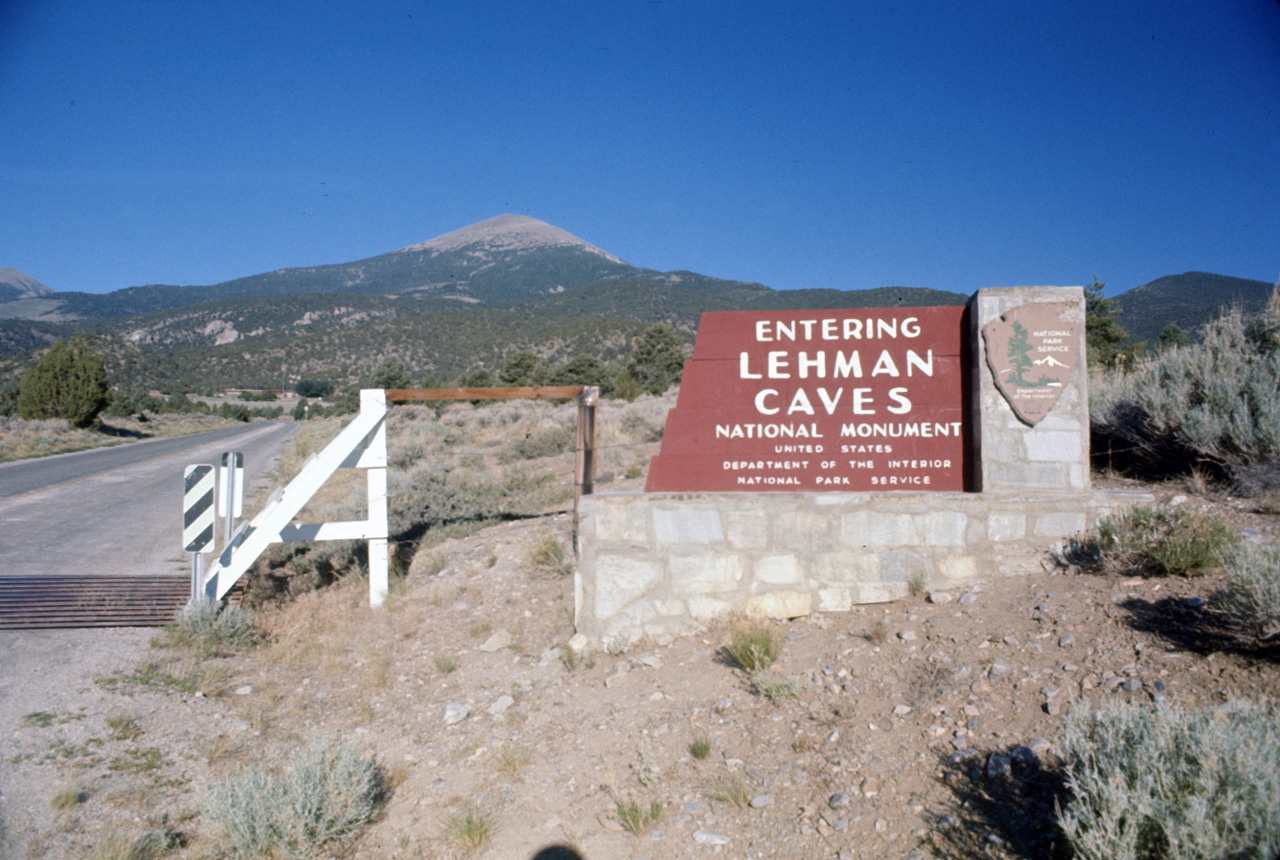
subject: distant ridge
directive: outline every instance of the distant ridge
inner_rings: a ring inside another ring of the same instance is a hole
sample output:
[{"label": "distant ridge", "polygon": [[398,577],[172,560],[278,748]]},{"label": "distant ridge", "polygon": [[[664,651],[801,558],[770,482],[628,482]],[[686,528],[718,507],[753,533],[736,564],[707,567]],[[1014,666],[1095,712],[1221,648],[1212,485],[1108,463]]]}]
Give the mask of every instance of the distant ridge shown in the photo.
[{"label": "distant ridge", "polygon": [[0,268],[0,302],[7,302],[30,298],[38,298],[52,295],[56,292],[49,287],[14,268]]},{"label": "distant ridge", "polygon": [[1165,276],[1122,293],[1115,299],[1120,312],[1118,323],[1129,332],[1132,339],[1154,342],[1170,323],[1177,324],[1188,335],[1195,335],[1204,324],[1232,307],[1239,307],[1244,313],[1260,310],[1270,296],[1273,286],[1268,282],[1195,271]]}]

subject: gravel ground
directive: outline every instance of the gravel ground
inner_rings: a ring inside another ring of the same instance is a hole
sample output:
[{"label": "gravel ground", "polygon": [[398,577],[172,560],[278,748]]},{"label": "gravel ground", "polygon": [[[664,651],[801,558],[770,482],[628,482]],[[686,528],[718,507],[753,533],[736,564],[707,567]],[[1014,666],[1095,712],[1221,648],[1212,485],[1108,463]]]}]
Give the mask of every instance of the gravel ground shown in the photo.
[{"label": "gravel ground", "polygon": [[[771,704],[724,655],[725,630],[635,644],[624,653],[571,655],[572,577],[533,564],[531,551],[548,538],[567,535],[563,516],[508,522],[420,553],[405,585],[382,610],[369,611],[363,584],[351,581],[259,616],[272,640],[245,654],[204,659],[147,644],[151,634],[140,630],[11,635],[3,641],[21,660],[0,687],[5,837],[12,857],[77,857],[167,826],[185,840],[172,857],[216,856],[199,813],[201,789],[256,762],[280,769],[308,738],[335,731],[383,764],[392,790],[382,814],[343,855],[357,858],[528,857],[551,845],[572,844],[585,858],[933,858],[1046,856],[1052,836],[1053,764],[1064,712],[1105,701],[1170,702],[1229,711],[1280,697],[1279,654],[1242,648],[1213,635],[1202,601],[1223,583],[1221,577],[1154,579],[1049,569],[1033,576],[1000,578],[842,614],[817,615],[779,624],[785,645],[775,673],[793,693]],[[1280,534],[1276,521],[1238,500],[1192,498],[1178,503],[1217,510],[1253,540],[1270,543]],[[469,802],[488,815],[493,830],[480,848],[467,851],[448,831],[449,821]],[[619,803],[661,813],[636,835],[618,818]],[[82,793],[59,811],[50,802],[69,788]],[[1166,501],[1177,491],[1153,488]]]}]

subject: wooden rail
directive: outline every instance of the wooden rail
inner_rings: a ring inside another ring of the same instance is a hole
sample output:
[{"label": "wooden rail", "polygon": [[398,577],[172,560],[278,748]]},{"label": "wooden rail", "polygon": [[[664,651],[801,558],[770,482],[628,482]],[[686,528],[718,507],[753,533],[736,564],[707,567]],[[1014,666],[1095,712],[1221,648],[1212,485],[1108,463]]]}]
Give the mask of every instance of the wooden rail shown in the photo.
[{"label": "wooden rail", "polygon": [[521,387],[500,387],[409,389],[386,389],[386,398],[388,402],[467,400],[547,399],[575,399],[582,395],[588,386],[523,386]]}]

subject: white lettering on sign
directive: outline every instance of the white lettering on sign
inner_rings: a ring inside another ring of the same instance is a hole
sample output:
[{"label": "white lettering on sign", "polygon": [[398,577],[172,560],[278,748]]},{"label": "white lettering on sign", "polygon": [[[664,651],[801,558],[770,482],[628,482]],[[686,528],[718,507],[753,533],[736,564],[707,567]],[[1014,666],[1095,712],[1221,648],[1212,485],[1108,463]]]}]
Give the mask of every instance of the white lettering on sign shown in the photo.
[{"label": "white lettering on sign", "polygon": [[920,422],[918,423],[877,423],[843,424],[840,433],[841,437],[875,437],[908,438],[913,437],[928,438],[952,436],[960,436],[960,422]]},{"label": "white lettering on sign", "polygon": [[755,337],[758,342],[770,342],[791,341],[875,339],[884,338],[914,338],[919,336],[921,331],[918,317],[907,317],[902,319],[872,318],[868,319],[832,318],[801,320],[757,320],[755,326]]},{"label": "white lettering on sign", "polygon": [[[857,349],[846,353],[838,350],[834,351],[834,357],[829,363],[826,351],[813,353],[801,351],[794,355],[786,350],[773,350],[766,353],[765,367],[752,370],[750,352],[742,351],[739,356],[739,379],[790,379],[794,376],[803,379],[812,378],[827,379],[829,369],[831,378],[863,378],[862,359]],[[905,365],[905,376],[914,377],[917,372],[931,378],[934,373],[934,354],[932,349],[926,350],[923,356],[915,350],[908,349],[900,359]],[[890,350],[882,350],[876,358],[870,375],[899,378],[904,375]],[[796,373],[791,372],[794,364]]]}]

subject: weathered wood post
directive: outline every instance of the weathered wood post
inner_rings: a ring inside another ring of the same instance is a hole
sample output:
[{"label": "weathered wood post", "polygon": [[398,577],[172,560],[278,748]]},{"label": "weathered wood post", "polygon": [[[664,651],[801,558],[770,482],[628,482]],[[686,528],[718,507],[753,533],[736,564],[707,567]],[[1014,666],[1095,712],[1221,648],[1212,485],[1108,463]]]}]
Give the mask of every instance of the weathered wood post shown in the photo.
[{"label": "weathered wood post", "polygon": [[578,396],[577,453],[575,472],[574,526],[575,544],[577,539],[578,525],[578,504],[581,496],[592,494],[594,489],[596,454],[596,433],[595,414],[599,396],[599,388],[595,386],[586,386]]}]

